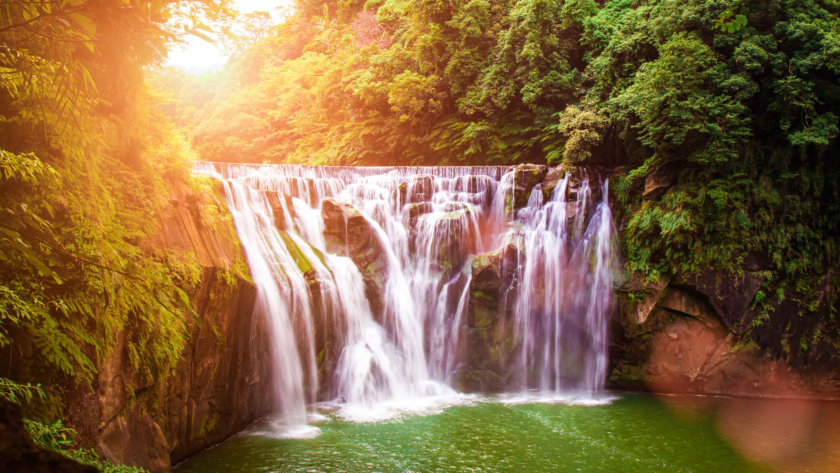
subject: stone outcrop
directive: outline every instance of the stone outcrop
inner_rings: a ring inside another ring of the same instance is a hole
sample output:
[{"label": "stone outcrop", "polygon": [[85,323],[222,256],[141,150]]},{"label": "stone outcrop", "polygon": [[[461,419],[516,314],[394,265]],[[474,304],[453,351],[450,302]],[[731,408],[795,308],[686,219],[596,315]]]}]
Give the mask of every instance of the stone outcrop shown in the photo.
[{"label": "stone outcrop", "polygon": [[349,256],[357,266],[363,277],[365,284],[365,292],[371,307],[372,314],[377,321],[381,322],[383,311],[382,295],[384,290],[387,273],[387,256],[375,230],[360,211],[350,204],[332,199],[325,199],[322,203],[322,215],[324,222],[324,236],[328,251],[343,255]]},{"label": "stone outcrop", "polygon": [[471,265],[472,278],[469,290],[469,302],[466,322],[462,328],[460,356],[464,363],[454,376],[455,385],[466,392],[499,392],[505,389],[511,376],[512,358],[516,346],[514,322],[511,316],[517,282],[516,273],[520,242],[514,241],[492,252],[478,255],[473,258]]},{"label": "stone outcrop", "polygon": [[566,174],[566,170],[561,166],[556,166],[548,170],[541,184],[541,188],[544,195],[544,200],[549,200],[553,194],[555,188]]},{"label": "stone outcrop", "polygon": [[[305,242],[293,239],[287,232],[281,230],[280,234],[289,252],[305,279],[310,296],[310,306],[307,310],[311,313],[314,340],[310,341],[305,336],[299,336],[296,341],[304,350],[308,350],[311,342],[316,358],[319,385],[316,392],[309,392],[310,387],[308,383],[304,383],[304,390],[308,399],[316,399],[322,402],[330,399],[330,385],[341,354],[341,339],[347,330],[346,321],[341,313],[336,313],[335,308],[332,303],[331,295],[326,292],[330,290],[331,284],[325,285],[323,279],[331,276],[318,273],[315,268],[315,262],[310,259],[312,253],[323,261],[324,257],[321,251]],[[300,245],[309,245],[305,253]]]},{"label": "stone outcrop", "polygon": [[[760,345],[744,334],[755,315],[750,305],[761,282],[758,275],[728,276],[707,272],[670,282],[646,283],[634,276],[620,288],[619,297],[620,315],[613,324],[612,365],[610,382],[613,387],[665,392],[760,397],[802,397],[835,398],[839,394],[836,369],[824,365],[803,363],[774,354],[771,345]],[[750,336],[761,335],[758,328],[751,328]],[[776,341],[783,337],[784,330],[775,333]]]},{"label": "stone outcrop", "polygon": [[531,192],[537,185],[542,183],[547,174],[548,170],[547,166],[534,164],[521,164],[513,167],[513,185],[512,200],[509,204],[514,211],[523,208],[528,202]]},{"label": "stone outcrop", "polygon": [[434,192],[434,178],[430,175],[420,175],[418,176],[413,176],[404,181],[400,184],[395,192],[395,196],[399,205],[403,205],[413,203],[428,202]]},{"label": "stone outcrop", "polygon": [[109,461],[145,467],[154,473],[168,470],[172,464],[241,430],[272,409],[268,386],[269,347],[263,320],[254,313],[255,289],[247,279],[247,267],[219,186],[204,194],[185,194],[173,200],[167,213],[161,216],[157,235],[145,244],[150,250],[161,249],[172,255],[193,254],[202,268],[200,281],[190,294],[195,316],[187,320],[189,336],[182,357],[171,376],[166,379],[145,379],[133,371],[124,339],[120,336],[113,351],[100,365],[93,392],[85,385],[66,395],[65,421],[79,433],[81,444],[93,446]]},{"label": "stone outcrop", "polygon": [[734,332],[744,334],[749,328],[749,320],[745,320],[749,307],[764,279],[760,273],[745,272],[742,276],[725,276],[712,270],[697,274],[686,275],[674,282],[675,285],[685,287],[704,295],[720,317],[726,328]]},{"label": "stone outcrop", "polygon": [[670,162],[660,166],[649,173],[646,177],[644,183],[643,198],[647,200],[657,200],[676,182],[679,172],[679,162]]},{"label": "stone outcrop", "polygon": [[285,217],[287,211],[293,219],[294,217],[294,207],[292,201],[292,196],[271,191],[266,191],[265,195],[272,210],[274,223],[278,230],[287,230],[288,224]]},{"label": "stone outcrop", "polygon": [[[477,237],[474,227],[474,216],[471,209],[462,204],[451,203],[443,208],[447,213],[430,215],[421,225],[427,226],[421,234],[434,237],[429,241],[419,241],[424,239],[418,238],[414,231],[417,226],[411,228],[412,250],[422,253],[428,252],[444,275],[441,279],[446,280],[451,278],[465,262],[467,256],[475,252]],[[417,248],[418,244],[425,247]]]}]

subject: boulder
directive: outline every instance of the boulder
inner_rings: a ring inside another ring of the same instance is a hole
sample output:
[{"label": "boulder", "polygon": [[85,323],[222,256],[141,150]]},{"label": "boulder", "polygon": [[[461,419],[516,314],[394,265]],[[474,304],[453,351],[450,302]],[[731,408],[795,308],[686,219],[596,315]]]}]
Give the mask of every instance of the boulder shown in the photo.
[{"label": "boulder", "polygon": [[575,167],[568,170],[568,181],[566,187],[565,200],[568,202],[577,202],[580,196],[580,192],[583,184],[589,177],[585,167]]},{"label": "boulder", "polygon": [[419,175],[417,176],[412,176],[400,183],[395,192],[396,199],[400,206],[410,203],[429,202],[435,190],[434,179],[432,175]]},{"label": "boulder", "polygon": [[542,190],[544,194],[544,200],[548,201],[551,197],[557,184],[565,177],[566,171],[563,166],[557,166],[550,169],[546,174],[541,184]]},{"label": "boulder", "polygon": [[432,212],[433,208],[431,202],[422,202],[420,203],[411,203],[406,205],[403,209],[404,213],[408,219],[409,226],[416,226],[417,219],[421,216]]},{"label": "boulder", "polygon": [[440,270],[446,273],[441,279],[449,280],[463,264],[467,255],[474,253],[477,245],[477,236],[475,230],[475,218],[472,207],[467,204],[453,202],[444,205],[444,212],[431,213],[420,217],[415,221],[410,234],[410,247],[411,251],[430,255],[434,262]]},{"label": "boulder", "polygon": [[513,183],[512,200],[509,204],[513,210],[517,210],[525,206],[529,200],[532,189],[543,181],[548,171],[547,166],[535,164],[521,164],[513,167]]},{"label": "boulder", "polygon": [[374,317],[378,322],[382,322],[383,310],[382,297],[385,285],[385,279],[387,271],[387,255],[373,226],[358,209],[347,203],[328,198],[322,202],[322,216],[325,224],[324,235],[328,251],[350,257],[359,269],[365,282],[365,291]]},{"label": "boulder", "polygon": [[647,200],[657,200],[675,183],[679,173],[680,167],[678,162],[670,162],[662,165],[648,173],[645,179],[643,194],[643,198]]}]

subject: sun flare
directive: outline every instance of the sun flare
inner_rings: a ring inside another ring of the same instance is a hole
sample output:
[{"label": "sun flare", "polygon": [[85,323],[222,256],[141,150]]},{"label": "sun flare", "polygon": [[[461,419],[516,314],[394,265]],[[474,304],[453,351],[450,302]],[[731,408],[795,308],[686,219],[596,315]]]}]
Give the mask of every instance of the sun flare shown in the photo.
[{"label": "sun flare", "polygon": [[[219,40],[218,35],[210,35],[217,40],[215,44],[195,36],[189,36],[185,42],[174,47],[169,51],[165,65],[175,67],[192,74],[198,74],[209,71],[221,69],[230,57],[231,52],[227,50]],[[240,17],[252,12],[267,12],[270,16],[273,23],[278,23],[292,8],[294,0],[233,0],[232,5],[238,12]]]}]

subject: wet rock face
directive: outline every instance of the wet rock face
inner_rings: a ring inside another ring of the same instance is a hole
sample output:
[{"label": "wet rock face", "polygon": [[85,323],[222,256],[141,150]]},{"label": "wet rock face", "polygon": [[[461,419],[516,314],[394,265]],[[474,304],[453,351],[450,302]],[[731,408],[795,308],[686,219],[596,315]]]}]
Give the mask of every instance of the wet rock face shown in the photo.
[{"label": "wet rock face", "polygon": [[433,211],[433,205],[429,202],[420,202],[418,203],[413,203],[405,205],[404,211],[409,221],[408,223],[410,227],[416,227],[417,219],[423,215],[427,214]]},{"label": "wet rock face", "polygon": [[278,230],[282,231],[287,229],[288,223],[285,219],[286,213],[283,206],[294,219],[294,208],[291,195],[269,191],[264,193],[272,210],[275,225]]},{"label": "wet rock face", "polygon": [[516,270],[518,262],[519,249],[516,242],[512,242],[495,251],[475,256],[471,264],[472,279],[469,291],[469,300],[467,319],[461,339],[464,345],[461,351],[464,362],[454,377],[456,386],[467,392],[500,392],[505,389],[511,376],[512,358],[516,344],[513,321],[510,315],[516,289]]},{"label": "wet rock face", "polygon": [[[320,401],[332,399],[333,395],[330,391],[332,378],[336,370],[341,355],[342,347],[340,340],[347,329],[345,320],[335,317],[329,302],[324,297],[320,281],[316,279],[312,273],[306,273],[306,277],[311,295],[313,328],[314,332],[314,351],[316,355],[316,364],[318,372],[318,381],[317,392],[313,393],[308,392],[308,384],[304,386],[308,398]],[[305,341],[297,340],[303,346]]]},{"label": "wet rock face", "polygon": [[19,406],[0,398],[0,471],[22,473],[97,473],[96,468],[78,463],[57,453],[45,450],[35,445],[24,428],[22,415]]},{"label": "wet rock face", "polygon": [[475,231],[473,209],[462,203],[451,202],[443,206],[443,213],[439,212],[426,214],[417,218],[409,229],[410,251],[426,255],[437,267],[443,273],[442,280],[449,280],[461,267],[469,255],[475,252],[478,236]]},{"label": "wet rock face", "polygon": [[411,203],[428,202],[431,198],[434,191],[434,178],[430,175],[422,175],[411,177],[399,185],[396,191],[396,195],[397,201],[400,206]]},{"label": "wet rock face", "polygon": [[544,200],[549,200],[553,194],[555,188],[565,176],[566,172],[562,166],[557,166],[550,169],[546,174],[541,184],[541,187],[544,194]]},{"label": "wet rock face", "polygon": [[513,170],[514,174],[513,189],[511,207],[515,210],[520,209],[526,205],[535,186],[542,183],[548,171],[547,166],[534,164],[521,164],[516,166]]},{"label": "wet rock face", "polygon": [[[544,200],[549,201],[554,193],[557,186],[564,177],[568,177],[564,198],[569,204],[568,212],[571,216],[580,208],[574,204],[581,199],[588,198],[592,205],[585,209],[587,218],[596,205],[603,199],[601,183],[607,178],[607,172],[603,168],[595,167],[575,167],[567,168],[563,166],[557,166],[548,170],[540,184]],[[590,192],[585,196],[581,195],[581,190],[585,187]],[[589,181],[589,186],[581,186],[585,181]]]},{"label": "wet rock face", "polygon": [[[408,230],[409,250],[412,254],[420,254],[434,262],[443,274],[442,279],[449,280],[464,263],[466,256],[474,253],[477,243],[475,206],[462,202],[452,201],[431,203],[435,188],[431,176],[415,176],[404,181],[398,186],[397,197],[402,209],[403,222]],[[469,176],[469,178],[455,180],[454,190],[462,192],[477,192],[482,182],[479,176]],[[489,194],[485,200],[489,202],[491,198]]]},{"label": "wet rock face", "polygon": [[372,314],[378,322],[382,322],[383,308],[382,295],[384,290],[387,273],[387,257],[375,230],[359,210],[350,204],[326,198],[322,203],[322,215],[324,222],[324,235],[328,251],[349,256],[360,270],[365,283],[365,292],[371,307]]}]

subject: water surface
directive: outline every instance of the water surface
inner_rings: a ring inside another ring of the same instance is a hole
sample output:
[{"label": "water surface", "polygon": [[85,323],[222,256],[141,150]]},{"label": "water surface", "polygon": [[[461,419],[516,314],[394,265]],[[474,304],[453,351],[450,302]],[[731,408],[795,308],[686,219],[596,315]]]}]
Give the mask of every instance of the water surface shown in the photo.
[{"label": "water surface", "polygon": [[449,408],[435,415],[411,415],[383,423],[352,423],[330,414],[319,425],[320,435],[306,439],[278,439],[246,432],[181,464],[175,473],[254,472],[650,472],[822,472],[839,471],[840,462],[833,446],[838,444],[840,426],[837,403],[677,397],[660,398],[626,393],[610,404],[585,406],[554,403],[511,404],[487,399]]}]

